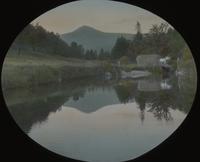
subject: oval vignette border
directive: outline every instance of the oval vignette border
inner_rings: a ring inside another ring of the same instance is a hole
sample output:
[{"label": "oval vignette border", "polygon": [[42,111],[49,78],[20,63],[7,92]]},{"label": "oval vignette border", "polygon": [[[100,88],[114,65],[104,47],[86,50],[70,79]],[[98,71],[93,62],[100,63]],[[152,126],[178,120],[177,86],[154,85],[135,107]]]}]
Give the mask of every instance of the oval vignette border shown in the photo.
[{"label": "oval vignette border", "polygon": [[[197,88],[195,97],[191,109],[181,124],[170,136],[157,146],[146,153],[138,157],[131,161],[136,161],[144,158],[149,156],[161,148],[161,149],[166,146],[166,147],[170,146],[169,143],[175,139],[177,135],[181,135],[178,133],[184,132],[184,127],[187,126],[187,130],[189,126],[188,125],[192,116],[193,113],[195,113],[194,110],[196,106],[200,104],[198,103],[197,102],[197,97],[199,93],[199,81],[198,77],[199,69],[198,59],[196,53],[193,49],[189,39],[186,39],[185,34],[177,24],[171,20],[170,20],[163,15],[159,13],[161,11],[156,12],[151,9],[154,7],[148,8],[146,7],[149,5],[145,5],[145,3],[144,1],[139,3],[135,2],[125,1],[116,1],[118,2],[122,2],[127,3],[131,5],[134,5],[150,12],[156,15],[165,20],[169,23],[180,33],[182,37],[185,41],[189,47],[192,53],[193,57],[195,61],[197,72]],[[55,1],[53,5],[53,1],[49,6],[51,7],[47,7],[44,12],[44,8],[43,7],[42,12],[43,13],[39,12],[41,14],[36,16],[38,17],[46,12],[50,11],[50,10],[60,6],[66,3],[72,2],[70,1],[61,1],[60,4],[58,0],[57,4]],[[44,149],[49,151],[49,150],[45,148],[33,140],[21,130],[20,131],[24,134],[23,137],[28,138],[23,140],[31,139],[30,140],[30,146],[32,145],[31,142],[33,142],[40,146],[38,147],[43,147],[42,152],[43,150]],[[51,151],[50,152],[50,154],[54,153],[53,157],[55,154],[55,158],[59,158],[61,156],[65,158],[67,158],[61,155],[59,155]],[[24,22],[23,25],[24,27],[20,30],[22,31],[26,25],[36,18],[36,17],[24,25]],[[10,117],[12,118],[12,115],[10,114],[8,110],[6,111],[8,112]],[[20,129],[18,125],[15,123],[15,128],[16,126]],[[6,53],[9,48],[8,48],[5,53],[4,56],[5,58]],[[17,36],[20,32],[19,31],[15,37],[16,38]],[[9,46],[11,45],[14,40],[13,40]],[[4,103],[4,104],[6,108],[5,100]],[[12,119],[13,121],[14,122],[15,122],[14,119]],[[67,160],[69,160],[68,157]]]}]

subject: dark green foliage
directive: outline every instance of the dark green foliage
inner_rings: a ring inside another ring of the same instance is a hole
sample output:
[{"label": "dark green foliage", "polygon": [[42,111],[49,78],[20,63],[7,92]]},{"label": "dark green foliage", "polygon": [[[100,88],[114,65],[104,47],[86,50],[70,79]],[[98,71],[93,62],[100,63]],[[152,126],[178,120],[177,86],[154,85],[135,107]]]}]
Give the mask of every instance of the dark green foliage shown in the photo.
[{"label": "dark green foliage", "polygon": [[107,60],[111,59],[116,60],[120,59],[123,56],[127,56],[131,61],[135,62],[138,55],[145,54],[157,54],[162,56],[160,57],[169,56],[175,61],[177,57],[181,57],[185,46],[185,42],[181,36],[176,30],[169,27],[168,24],[162,23],[160,25],[154,24],[148,33],[144,34],[141,31],[141,26],[139,22],[137,22],[136,27],[136,34],[131,41],[122,36],[117,39],[115,44],[112,49],[111,53],[102,48],[99,52],[91,49],[84,50],[83,46],[73,42],[69,45],[64,41],[60,37],[60,35],[46,30],[41,26],[37,24],[35,25],[30,24],[26,26],[26,27],[18,36],[14,42],[12,47],[16,49],[15,53],[19,55],[24,52],[22,50],[34,51],[35,52],[46,53],[52,55],[61,55],[66,57],[70,57],[86,59],[92,60],[96,59],[103,60]]},{"label": "dark green foliage", "polygon": [[134,98],[136,95],[137,84],[132,83],[128,81],[125,81],[120,84],[122,85],[118,85],[114,87],[115,90],[120,102],[123,103],[127,103],[134,99]]},{"label": "dark green foliage", "polygon": [[60,55],[68,57],[72,57],[79,58],[83,57],[84,53],[84,50],[82,46],[77,44],[76,42],[72,42],[70,46],[65,42],[61,39],[59,34],[55,34],[54,32],[50,32],[46,30],[41,26],[37,24],[35,26],[31,24],[30,24],[25,27],[25,28],[18,36],[14,42],[12,47],[18,50],[18,54],[20,54],[22,49],[23,50],[38,52],[45,53],[52,55]]},{"label": "dark green foliage", "polygon": [[153,25],[148,34],[146,40],[147,46],[146,48],[148,52],[148,48],[149,49],[155,53],[161,55],[162,57],[169,56],[173,59],[175,59],[181,55],[182,55],[181,52],[186,44],[184,40],[181,36],[176,30],[169,27],[168,24],[162,23],[159,25]]},{"label": "dark green foliage", "polygon": [[89,60],[93,60],[97,59],[97,51],[95,50],[90,49],[92,50],[86,50],[84,58]]},{"label": "dark green foliage", "polygon": [[156,25],[153,25],[149,32],[150,40],[152,44],[152,45],[154,48],[155,53],[165,56],[168,51],[167,51],[169,47],[168,46],[169,38],[168,40],[167,34],[168,28],[168,24],[162,23],[160,25],[154,24]]},{"label": "dark green foliage", "polygon": [[129,60],[135,61],[135,60],[138,55],[145,54],[157,54],[161,56],[161,57],[170,56],[174,61],[178,57],[182,56],[183,50],[185,46],[186,45],[184,40],[178,32],[174,29],[170,27],[166,23],[162,23],[159,25],[156,24],[152,26],[148,33],[144,34],[141,33],[141,26],[139,22],[137,22],[136,26],[136,30],[137,30],[136,34],[132,41],[129,41],[122,37],[118,38],[112,50],[112,51],[111,55],[113,59],[118,59],[122,56],[127,56],[131,59]]},{"label": "dark green foliage", "polygon": [[137,45],[137,42],[139,45],[142,41],[143,40],[143,36],[141,32],[141,26],[139,22],[137,22],[136,26],[136,30],[137,32],[135,38],[134,36],[134,41]]},{"label": "dark green foliage", "polygon": [[112,53],[111,55],[113,59],[118,59],[123,56],[127,54],[129,45],[129,41],[125,39],[125,38],[121,36],[121,37],[118,38],[113,48],[111,53]]},{"label": "dark green foliage", "polygon": [[82,45],[78,45],[76,42],[72,42],[69,48],[69,56],[72,57],[78,58],[82,58],[84,53],[84,47],[83,49]]},{"label": "dark green foliage", "polygon": [[131,59],[135,61],[136,57],[140,54],[142,54],[145,48],[144,43],[143,34],[141,32],[141,26],[139,22],[137,22],[136,26],[136,30],[137,32],[133,40],[132,42],[131,40],[129,47],[129,51],[128,55]]},{"label": "dark green foliage", "polygon": [[110,53],[108,51],[104,51],[104,50],[102,47],[99,53],[98,58],[100,60],[106,60],[110,59]]},{"label": "dark green foliage", "polygon": [[184,47],[187,46],[183,38],[182,37],[176,30],[169,28],[167,35],[167,36],[169,40],[168,45],[170,48],[170,54],[172,58],[174,58],[181,57],[183,53]]}]

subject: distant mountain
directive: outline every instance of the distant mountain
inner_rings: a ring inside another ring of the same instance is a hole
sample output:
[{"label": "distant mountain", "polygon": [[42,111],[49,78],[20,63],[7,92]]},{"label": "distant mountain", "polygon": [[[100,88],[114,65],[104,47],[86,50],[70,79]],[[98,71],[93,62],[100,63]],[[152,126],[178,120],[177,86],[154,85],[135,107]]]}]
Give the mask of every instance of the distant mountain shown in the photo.
[{"label": "distant mountain", "polygon": [[74,41],[78,43],[79,44],[84,45],[82,46],[86,49],[94,49],[98,51],[102,48],[107,51],[110,51],[114,45],[118,37],[122,36],[129,40],[133,39],[134,35],[135,34],[117,33],[106,33],[88,26],[82,26],[72,32],[63,34],[61,36],[62,39],[69,44]]}]

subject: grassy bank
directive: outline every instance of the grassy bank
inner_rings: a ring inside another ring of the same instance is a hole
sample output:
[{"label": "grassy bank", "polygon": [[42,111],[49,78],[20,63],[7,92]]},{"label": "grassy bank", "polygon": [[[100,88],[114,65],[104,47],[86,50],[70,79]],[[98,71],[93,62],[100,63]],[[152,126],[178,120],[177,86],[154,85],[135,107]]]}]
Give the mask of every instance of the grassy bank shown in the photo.
[{"label": "grassy bank", "polygon": [[60,82],[65,81],[72,79],[100,75],[103,73],[100,62],[96,61],[91,61],[76,59],[65,58],[60,56],[55,57],[43,54],[37,53],[14,55],[12,53],[8,53],[4,61],[2,72],[2,88],[28,87],[35,86],[43,84]]}]

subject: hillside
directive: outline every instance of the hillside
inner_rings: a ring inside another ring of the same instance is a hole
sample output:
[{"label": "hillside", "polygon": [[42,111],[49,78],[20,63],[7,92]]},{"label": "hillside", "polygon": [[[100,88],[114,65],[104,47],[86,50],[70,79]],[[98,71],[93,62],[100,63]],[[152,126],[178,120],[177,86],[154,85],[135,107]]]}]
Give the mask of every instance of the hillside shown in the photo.
[{"label": "hillside", "polygon": [[134,35],[133,34],[119,33],[106,33],[93,28],[88,26],[82,26],[72,32],[63,34],[61,36],[62,39],[69,44],[74,41],[78,43],[79,44],[84,45],[82,46],[86,49],[93,49],[98,51],[102,48],[107,51],[110,51],[114,45],[117,38],[121,36],[125,37],[125,38],[130,40],[133,39]]}]

